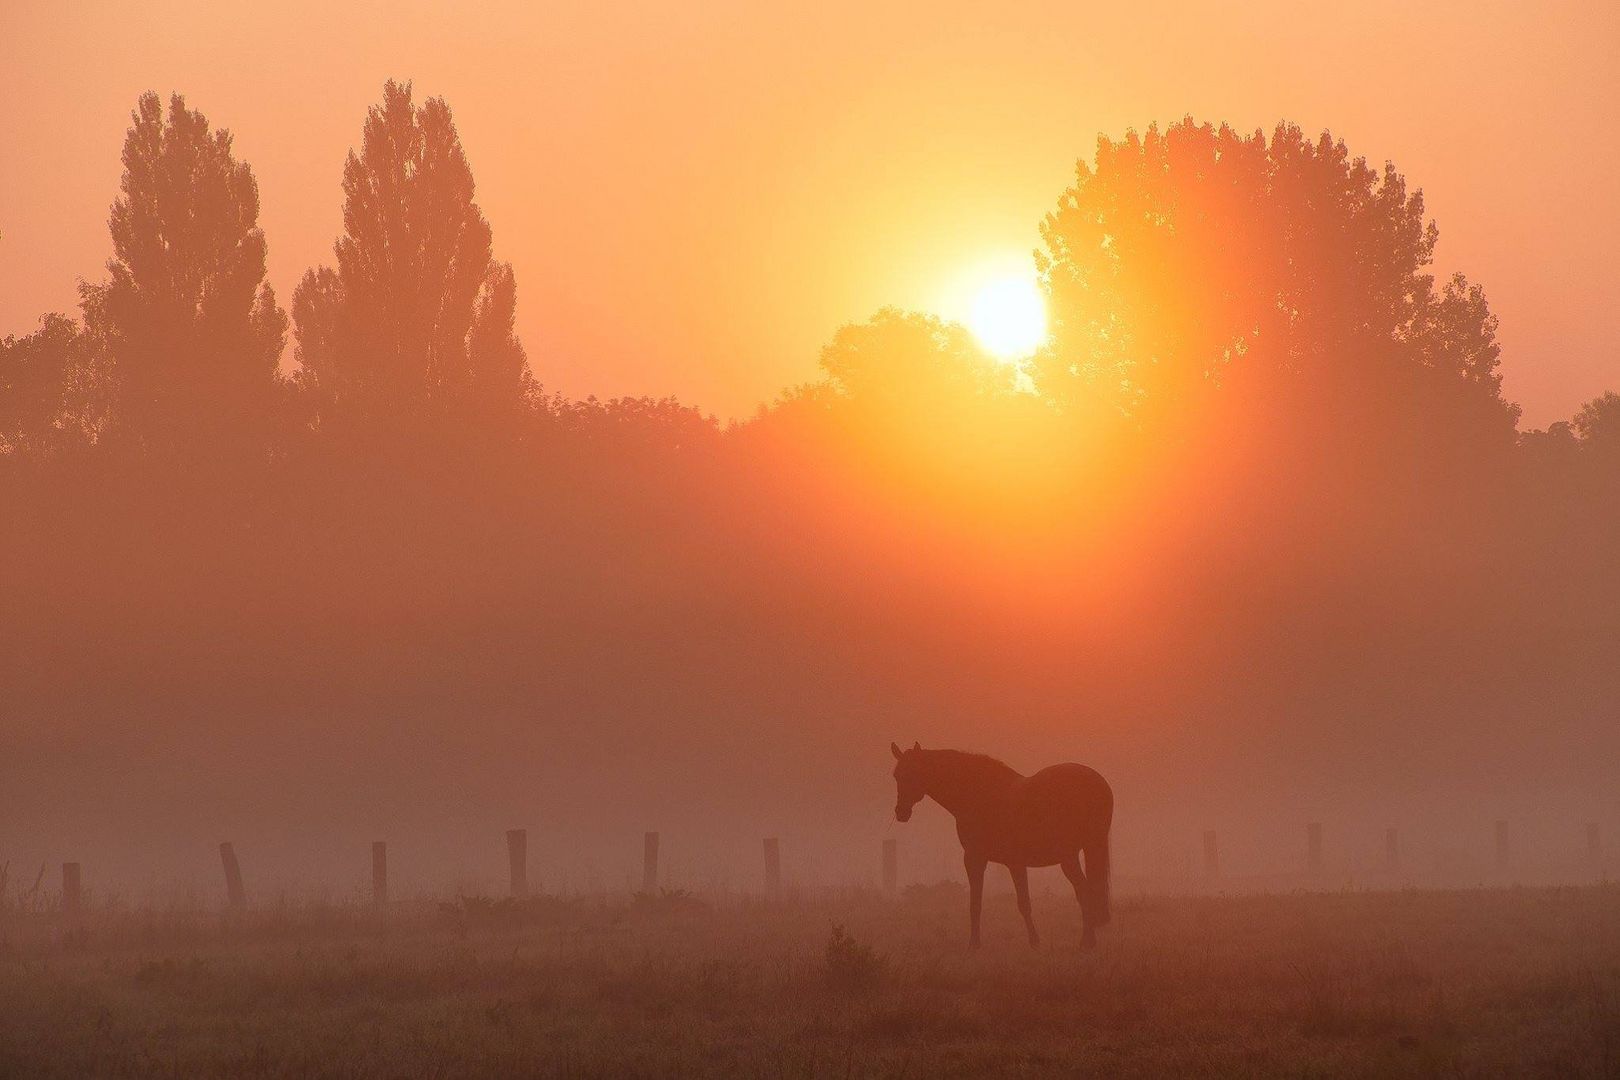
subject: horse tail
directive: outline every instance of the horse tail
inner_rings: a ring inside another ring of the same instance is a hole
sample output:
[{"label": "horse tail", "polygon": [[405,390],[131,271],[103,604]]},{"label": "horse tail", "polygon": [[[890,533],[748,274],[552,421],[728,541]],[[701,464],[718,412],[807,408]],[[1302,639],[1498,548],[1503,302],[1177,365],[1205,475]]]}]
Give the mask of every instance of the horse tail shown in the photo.
[{"label": "horse tail", "polygon": [[1098,926],[1106,925],[1110,920],[1110,864],[1109,841],[1106,831],[1100,838],[1084,847],[1085,861],[1085,886],[1088,902],[1087,921]]}]

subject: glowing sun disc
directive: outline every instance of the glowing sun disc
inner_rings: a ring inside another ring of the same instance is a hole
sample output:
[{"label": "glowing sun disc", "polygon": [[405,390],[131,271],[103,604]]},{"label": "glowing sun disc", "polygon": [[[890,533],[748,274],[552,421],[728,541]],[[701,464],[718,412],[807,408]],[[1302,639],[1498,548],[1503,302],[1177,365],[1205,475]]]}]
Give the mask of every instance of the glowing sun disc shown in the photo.
[{"label": "glowing sun disc", "polygon": [[999,359],[1011,360],[1029,356],[1045,340],[1047,328],[1044,298],[1034,281],[1019,275],[995,278],[980,288],[974,296],[967,325],[984,348]]}]

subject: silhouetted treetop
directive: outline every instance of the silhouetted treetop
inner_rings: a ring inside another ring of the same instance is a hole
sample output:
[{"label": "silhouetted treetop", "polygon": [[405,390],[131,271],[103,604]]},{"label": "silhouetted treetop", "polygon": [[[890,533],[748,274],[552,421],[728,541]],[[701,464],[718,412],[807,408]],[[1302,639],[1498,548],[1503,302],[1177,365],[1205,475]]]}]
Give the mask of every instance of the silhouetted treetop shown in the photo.
[{"label": "silhouetted treetop", "polygon": [[1620,456],[1620,393],[1609,391],[1583,405],[1571,422],[1575,433],[1582,443],[1611,455]]},{"label": "silhouetted treetop", "polygon": [[1281,380],[1342,384],[1341,394],[1382,386],[1387,377],[1375,368],[1421,367],[1451,376],[1494,410],[1498,427],[1510,432],[1516,411],[1499,399],[1494,319],[1480,289],[1459,276],[1438,290],[1430,271],[1438,229],[1425,216],[1423,199],[1390,164],[1376,170],[1325,132],[1313,141],[1291,124],[1246,136],[1186,118],[1166,129],[1099,140],[1094,165],[1078,163],[1076,181],[1044,221],[1037,264],[1049,296],[1051,343],[1039,356],[1037,380],[1043,391],[1071,408],[1110,407],[1143,417],[1183,408],[1211,389],[1239,379],[1275,385]]},{"label": "silhouetted treetop", "polygon": [[517,291],[515,276],[509,263],[491,261],[475,307],[468,339],[469,368],[466,397],[475,415],[491,416],[512,408],[524,394],[538,391],[529,369],[526,352],[515,330]]},{"label": "silhouetted treetop", "polygon": [[491,229],[475,202],[473,177],[446,103],[438,97],[413,106],[411,86],[388,82],[381,103],[368,111],[359,152],[351,152],[344,167],[344,232],[335,245],[337,269],[319,268],[306,274],[294,298],[294,311],[303,383],[318,394],[324,412],[356,422],[396,424],[432,411],[474,422],[520,404],[530,385],[525,354],[512,329],[517,294],[510,266],[491,260]]},{"label": "silhouetted treetop", "polygon": [[582,400],[570,400],[557,396],[545,402],[550,421],[562,432],[578,441],[594,455],[626,454],[639,458],[660,454],[676,454],[696,448],[714,449],[722,433],[715,418],[672,398],[628,397],[602,400],[593,396]]},{"label": "silhouetted treetop", "polygon": [[1014,390],[1016,369],[994,360],[981,349],[965,327],[928,315],[887,307],[878,311],[867,323],[843,325],[820,354],[820,366],[837,392],[856,401],[873,403],[926,401],[941,397],[981,398]]},{"label": "silhouetted treetop", "polygon": [[106,408],[106,372],[93,342],[74,321],[57,313],[44,316],[38,330],[20,338],[11,335],[0,341],[0,454],[44,456],[68,448],[87,446],[93,441]]},{"label": "silhouetted treetop", "polygon": [[123,149],[124,174],[109,222],[114,251],[107,283],[82,288],[87,326],[107,347],[117,388],[111,421],[116,432],[143,446],[192,456],[264,450],[287,320],[265,278],[265,239],[258,225],[258,188],[248,165],[233,159],[231,134],[212,130],[201,113],[187,108],[181,95],[171,97],[167,119],[155,92],[141,97]]}]

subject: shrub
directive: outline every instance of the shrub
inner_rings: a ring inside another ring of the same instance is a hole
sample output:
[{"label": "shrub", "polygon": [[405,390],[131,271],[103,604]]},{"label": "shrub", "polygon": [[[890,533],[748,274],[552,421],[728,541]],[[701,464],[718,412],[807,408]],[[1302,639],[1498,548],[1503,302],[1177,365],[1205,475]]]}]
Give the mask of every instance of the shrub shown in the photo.
[{"label": "shrub", "polygon": [[887,962],[872,947],[848,934],[842,925],[834,924],[825,951],[824,965],[827,984],[831,989],[841,992],[858,992],[868,990],[878,985]]}]

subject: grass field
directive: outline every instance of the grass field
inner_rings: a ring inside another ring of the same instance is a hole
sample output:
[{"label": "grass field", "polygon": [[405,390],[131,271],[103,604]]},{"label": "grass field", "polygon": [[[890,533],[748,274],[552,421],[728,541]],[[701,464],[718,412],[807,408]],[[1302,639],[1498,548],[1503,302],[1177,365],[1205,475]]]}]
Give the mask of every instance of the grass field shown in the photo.
[{"label": "grass field", "polygon": [[364,907],[270,908],[231,918],[216,913],[91,912],[73,929],[52,913],[0,913],[0,1076],[910,1076],[1462,1075],[1620,1076],[1620,887],[1116,899],[1115,919],[1096,953],[1080,953],[1073,897],[1036,894],[1036,914],[1048,945],[1028,950],[1010,895],[988,896],[984,950],[965,951],[965,900],[959,889],[942,885],[893,899],[861,893],[796,897],[779,903],[686,897],[397,904],[383,913]]}]

